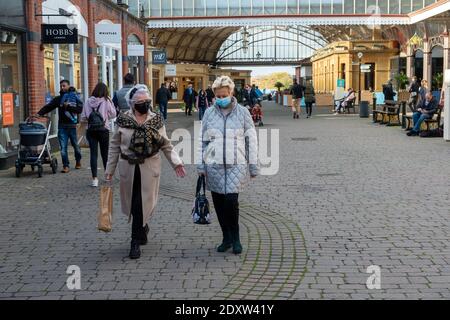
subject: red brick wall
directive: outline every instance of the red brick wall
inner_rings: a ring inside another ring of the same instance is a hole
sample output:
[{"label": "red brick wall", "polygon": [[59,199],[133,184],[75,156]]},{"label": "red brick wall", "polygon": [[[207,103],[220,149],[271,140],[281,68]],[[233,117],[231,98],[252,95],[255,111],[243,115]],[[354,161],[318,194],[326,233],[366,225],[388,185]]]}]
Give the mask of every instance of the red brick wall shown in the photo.
[{"label": "red brick wall", "polygon": [[41,12],[41,6],[42,0],[35,1],[26,1],[27,18],[28,16],[27,27],[30,33],[34,33],[36,36],[29,36],[27,44],[27,63],[26,70],[28,81],[27,85],[28,97],[28,108],[30,114],[35,114],[44,105],[46,88],[44,80],[45,78],[44,63],[44,52],[41,48],[40,38],[42,17],[35,17],[34,12],[34,3],[38,2],[37,10],[39,15]]},{"label": "red brick wall", "polygon": [[[123,71],[124,75],[128,71],[127,52],[127,39],[129,35],[133,34],[137,35],[145,47],[145,57],[147,57],[147,39],[145,26],[137,21],[122,10],[118,8],[108,1],[102,0],[93,1],[85,0],[72,0],[71,2],[78,7],[83,17],[87,21],[89,35],[88,42],[88,72],[89,92],[93,90],[98,81],[98,65],[94,64],[96,55],[95,30],[95,24],[103,20],[109,20],[113,22],[122,24],[122,33]],[[27,55],[28,93],[29,109],[31,114],[35,113],[45,104],[45,94],[46,90],[44,81],[45,77],[44,62],[44,51],[40,49],[41,45],[40,40],[42,17],[36,17],[34,13],[34,4],[37,3],[37,8],[38,14],[42,12],[42,4],[43,0],[37,0],[33,1],[26,1],[26,7],[28,20],[27,24],[29,31],[35,34],[34,40],[27,42]],[[145,71],[145,82],[148,83],[149,76]]]}]

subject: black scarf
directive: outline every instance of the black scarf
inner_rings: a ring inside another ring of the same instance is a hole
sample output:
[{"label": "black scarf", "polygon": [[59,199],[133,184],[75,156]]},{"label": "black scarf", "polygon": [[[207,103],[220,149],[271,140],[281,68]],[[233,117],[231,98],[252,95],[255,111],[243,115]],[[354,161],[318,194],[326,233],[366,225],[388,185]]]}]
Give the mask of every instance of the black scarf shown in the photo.
[{"label": "black scarf", "polygon": [[150,120],[141,125],[139,125],[135,119],[128,114],[124,113],[120,113],[117,119],[117,125],[120,127],[134,130],[129,149],[131,151],[139,158],[146,158],[157,154],[164,143],[164,137],[160,135],[159,130],[164,126],[161,115],[158,114]]}]

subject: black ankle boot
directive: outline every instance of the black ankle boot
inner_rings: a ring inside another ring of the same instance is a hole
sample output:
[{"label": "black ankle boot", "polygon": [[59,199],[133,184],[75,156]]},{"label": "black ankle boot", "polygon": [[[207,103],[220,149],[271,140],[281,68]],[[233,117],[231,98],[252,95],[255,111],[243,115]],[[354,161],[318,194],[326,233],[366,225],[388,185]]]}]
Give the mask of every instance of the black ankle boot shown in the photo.
[{"label": "black ankle boot", "polygon": [[225,228],[221,231],[223,231],[223,239],[222,244],[218,246],[217,251],[218,252],[225,252],[232,247],[232,237],[230,232],[228,228]]},{"label": "black ankle boot", "polygon": [[140,245],[146,245],[148,242],[148,236],[149,230],[149,226],[146,224],[144,228],[145,234],[143,235],[143,239],[140,240]]},{"label": "black ankle boot", "polygon": [[139,241],[136,240],[132,240],[131,245],[130,253],[129,254],[129,258],[132,259],[139,259],[141,255],[140,245]]},{"label": "black ankle boot", "polygon": [[236,254],[241,254],[243,249],[240,240],[239,229],[233,229],[232,236],[232,241],[233,253]]}]

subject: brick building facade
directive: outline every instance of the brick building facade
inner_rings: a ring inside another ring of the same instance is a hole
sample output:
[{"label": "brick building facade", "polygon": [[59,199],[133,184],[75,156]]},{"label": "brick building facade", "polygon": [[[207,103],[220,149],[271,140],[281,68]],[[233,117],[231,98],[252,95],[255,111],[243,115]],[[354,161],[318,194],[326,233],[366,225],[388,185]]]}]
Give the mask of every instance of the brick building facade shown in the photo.
[{"label": "brick building facade", "polygon": [[[88,92],[91,92],[99,80],[99,74],[96,60],[97,50],[97,45],[95,42],[95,25],[100,22],[106,20],[116,24],[122,24],[122,70],[128,70],[128,57],[127,38],[131,35],[135,35],[141,42],[144,46],[145,57],[147,54],[148,38],[146,32],[146,23],[142,21],[111,1],[107,0],[72,0],[71,2],[79,11],[86,22],[88,27],[88,46],[87,50],[88,72]],[[26,10],[28,34],[27,48],[28,96],[28,108],[30,115],[36,112],[45,104],[45,97],[46,89],[44,80],[44,50],[40,40],[42,19],[41,15],[43,11],[42,3],[46,1],[39,0],[35,1],[26,1]],[[144,82],[148,84],[148,72],[144,73]],[[144,69],[146,71],[147,65],[146,59],[144,59]]]}]

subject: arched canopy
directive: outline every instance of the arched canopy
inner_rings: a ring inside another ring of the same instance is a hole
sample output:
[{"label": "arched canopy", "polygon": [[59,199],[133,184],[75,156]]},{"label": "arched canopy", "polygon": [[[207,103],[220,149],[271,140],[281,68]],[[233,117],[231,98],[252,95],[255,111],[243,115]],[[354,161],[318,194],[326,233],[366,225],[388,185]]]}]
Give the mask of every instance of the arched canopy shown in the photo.
[{"label": "arched canopy", "polygon": [[[69,1],[65,0],[45,0],[42,4],[43,23],[48,24],[60,24],[77,25],[78,31],[79,36],[89,37],[88,28],[86,20],[83,17],[78,7]],[[44,15],[59,14],[60,9],[62,9],[69,13],[74,14],[70,17],[62,16],[46,16]]]},{"label": "arched canopy", "polygon": [[223,65],[226,64],[234,65],[239,64],[265,64],[269,63],[274,64],[290,64],[297,65],[302,60],[311,56],[315,50],[319,49],[325,46],[327,42],[321,34],[308,27],[301,26],[275,27],[269,26],[267,27],[260,27],[244,28],[233,34],[224,42],[219,51],[217,57],[217,64]]},{"label": "arched canopy", "polygon": [[219,28],[215,27],[205,28],[173,28],[154,30],[150,29],[149,37],[155,36],[157,40],[155,46],[167,49],[168,60],[175,63],[180,62],[188,62],[214,64],[217,54],[223,42],[232,34],[240,29],[240,27],[225,27]]}]

